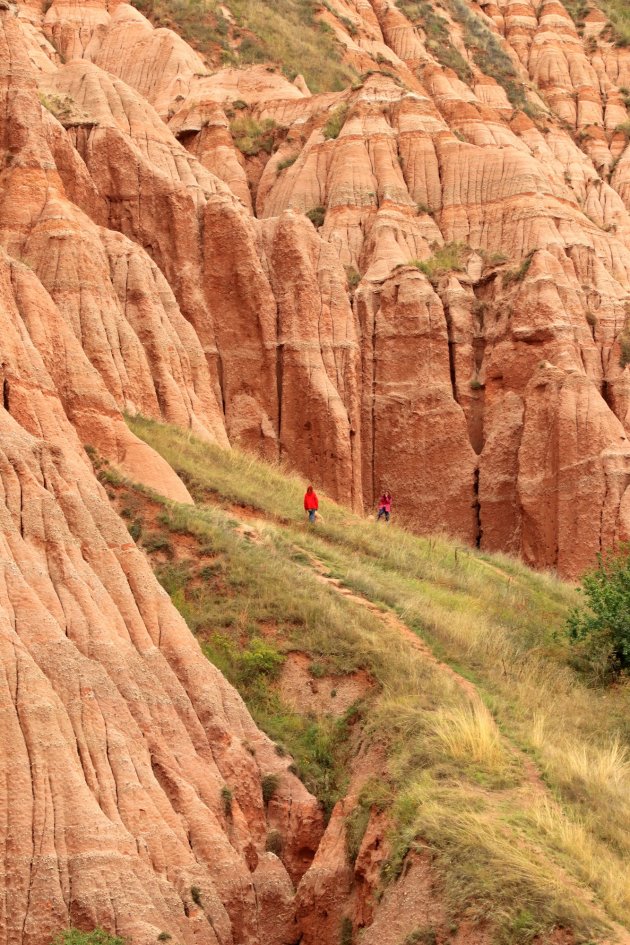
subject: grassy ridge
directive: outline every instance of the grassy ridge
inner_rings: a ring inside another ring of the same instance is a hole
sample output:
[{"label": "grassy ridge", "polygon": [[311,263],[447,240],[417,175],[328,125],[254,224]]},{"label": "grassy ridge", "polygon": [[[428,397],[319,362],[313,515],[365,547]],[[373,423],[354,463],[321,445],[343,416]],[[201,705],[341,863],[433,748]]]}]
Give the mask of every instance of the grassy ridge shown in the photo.
[{"label": "grassy ridge", "polygon": [[[350,85],[355,77],[353,70],[343,64],[339,48],[331,30],[316,18],[317,5],[311,0],[225,0],[224,4],[215,0],[131,0],[134,6],[157,25],[172,28],[201,53],[214,60],[218,52],[224,64],[277,63],[290,80],[301,72],[312,92],[338,91]],[[229,9],[234,18],[233,24],[224,16],[221,7]]]},{"label": "grassy ridge", "polygon": [[[304,528],[301,509],[303,482],[281,470],[239,453],[218,450],[173,429],[135,418],[130,427],[161,453],[186,481],[197,501],[196,507],[165,505],[161,525],[167,532],[194,534],[210,563],[193,556],[189,568],[210,568],[202,588],[184,577],[169,584],[163,561],[157,572],[209,655],[240,689],[259,724],[293,753],[304,779],[329,806],[343,791],[356,727],[387,755],[387,772],[376,790],[367,790],[348,828],[349,858],[356,854],[369,807],[375,804],[390,811],[392,854],[383,872],[383,883],[395,880],[410,848],[430,844],[453,917],[493,918],[497,942],[525,942],[557,925],[569,925],[588,938],[600,935],[604,913],[621,922],[630,922],[630,895],[626,873],[630,831],[627,691],[594,689],[573,666],[570,652],[556,636],[577,596],[571,588],[548,575],[533,573],[512,559],[478,554],[439,537],[421,539],[393,526],[384,528],[324,501],[324,522],[315,529]],[[275,682],[287,652],[297,648],[335,673],[365,669],[375,686],[348,718],[305,718],[283,706]],[[472,702],[446,671],[425,659],[390,625],[322,583],[309,565],[314,556],[345,584],[376,604],[400,615],[408,626],[477,685],[485,704]],[[259,540],[250,542],[238,532],[243,520],[253,521]],[[542,773],[548,787],[531,783],[528,755]],[[138,536],[150,548],[156,538]]]},{"label": "grassy ridge", "polygon": [[590,10],[598,6],[608,18],[608,25],[603,34],[605,38],[610,38],[617,46],[626,47],[630,45],[630,8],[625,0],[596,0],[592,3],[588,0],[564,0],[564,5],[576,24],[579,34],[584,35],[586,20]]}]

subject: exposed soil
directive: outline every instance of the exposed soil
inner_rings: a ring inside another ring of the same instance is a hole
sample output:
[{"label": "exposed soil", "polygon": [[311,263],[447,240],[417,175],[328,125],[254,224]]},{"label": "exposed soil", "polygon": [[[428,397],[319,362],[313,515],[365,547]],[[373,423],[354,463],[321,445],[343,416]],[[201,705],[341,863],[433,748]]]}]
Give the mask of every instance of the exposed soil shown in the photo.
[{"label": "exposed soil", "polygon": [[285,661],[279,681],[279,690],[285,702],[297,711],[317,715],[328,715],[341,716],[373,687],[367,673],[360,671],[344,675],[323,673],[319,676],[314,676],[310,668],[322,665],[314,663],[310,657],[301,652],[289,653]]}]

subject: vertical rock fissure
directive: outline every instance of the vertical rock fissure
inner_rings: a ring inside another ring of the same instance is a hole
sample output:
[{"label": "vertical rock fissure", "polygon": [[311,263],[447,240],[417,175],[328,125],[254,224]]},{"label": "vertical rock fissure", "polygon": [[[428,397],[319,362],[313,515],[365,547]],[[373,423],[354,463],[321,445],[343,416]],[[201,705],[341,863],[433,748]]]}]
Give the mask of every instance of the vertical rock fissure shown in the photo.
[{"label": "vertical rock fissure", "polygon": [[373,311],[372,316],[372,367],[371,390],[371,490],[370,503],[374,501],[376,494],[376,481],[375,468],[376,446],[376,383],[377,369],[376,346],[377,339],[376,334],[376,315]]},{"label": "vertical rock fissure", "polygon": [[3,384],[3,406],[6,411],[10,414],[9,393],[9,384],[8,380],[4,377]]},{"label": "vertical rock fissure", "polygon": [[283,363],[284,357],[284,343],[280,341],[277,345],[276,360],[276,381],[277,391],[278,443],[279,456],[282,456],[282,431],[283,409],[283,373],[284,367]]},{"label": "vertical rock fissure", "polygon": [[482,532],[479,495],[479,489],[480,469],[478,463],[474,470],[473,487],[473,503],[474,525],[474,531],[475,547],[481,548]]},{"label": "vertical rock fissure", "polygon": [[224,416],[226,415],[226,404],[224,386],[224,381],[223,360],[220,352],[217,348],[217,375],[221,400],[221,409]]},{"label": "vertical rock fissure", "polygon": [[448,347],[449,371],[453,397],[457,404],[459,402],[457,392],[456,376],[455,353],[455,349],[456,343],[453,339],[452,334],[452,321],[450,315],[450,309],[447,303],[442,301],[447,331]]}]

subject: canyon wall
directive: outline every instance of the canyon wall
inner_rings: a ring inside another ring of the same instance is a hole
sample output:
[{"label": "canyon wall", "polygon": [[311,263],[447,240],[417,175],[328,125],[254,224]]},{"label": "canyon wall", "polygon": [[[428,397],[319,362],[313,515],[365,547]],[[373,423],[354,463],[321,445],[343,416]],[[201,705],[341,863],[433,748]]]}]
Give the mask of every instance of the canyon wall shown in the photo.
[{"label": "canyon wall", "polygon": [[[457,0],[434,11],[466,69],[445,67],[418,9],[388,2],[328,4],[322,13],[351,65],[365,73],[348,91],[312,95],[301,79],[291,82],[271,67],[215,68],[170,29],[157,28],[126,2],[28,1],[3,11],[4,158],[0,239],[12,259],[29,266],[81,351],[82,372],[43,352],[80,439],[156,482],[164,472],[147,460],[120,422],[120,411],[138,412],[186,426],[214,442],[250,448],[270,459],[282,457],[338,500],[369,509],[384,486],[393,490],[397,513],[418,530],[444,529],[483,549],[520,553],[529,563],[576,575],[603,549],[627,537],[630,470],[627,345],[630,275],[629,157],[625,82],[630,86],[630,52],[608,40],[603,18],[593,9],[582,35],[560,3],[464,6]],[[469,17],[511,78],[503,86],[469,49]],[[255,146],[238,141],[238,119],[245,115]],[[78,389],[89,368],[91,406]]]}]

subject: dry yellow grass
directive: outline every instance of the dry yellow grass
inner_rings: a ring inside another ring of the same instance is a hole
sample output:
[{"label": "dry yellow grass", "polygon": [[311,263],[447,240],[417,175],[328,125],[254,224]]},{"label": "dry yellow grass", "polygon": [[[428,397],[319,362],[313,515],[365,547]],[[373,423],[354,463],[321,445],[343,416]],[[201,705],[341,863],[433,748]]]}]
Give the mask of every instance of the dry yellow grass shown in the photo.
[{"label": "dry yellow grass", "polygon": [[496,724],[481,701],[466,705],[447,709],[440,709],[435,718],[433,729],[436,736],[447,752],[454,759],[467,762],[471,761],[492,772],[498,772],[505,769],[508,761]]}]

